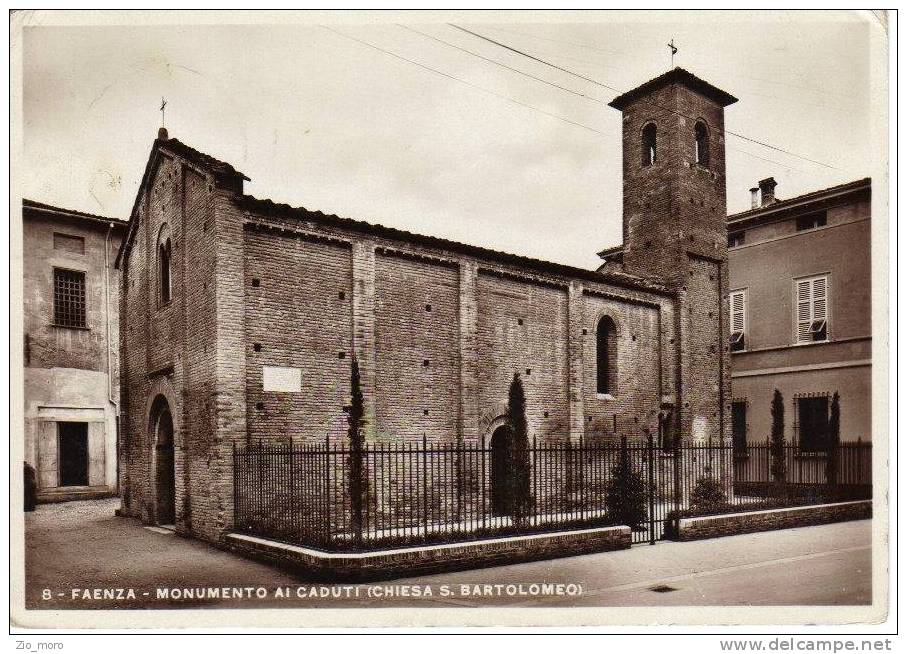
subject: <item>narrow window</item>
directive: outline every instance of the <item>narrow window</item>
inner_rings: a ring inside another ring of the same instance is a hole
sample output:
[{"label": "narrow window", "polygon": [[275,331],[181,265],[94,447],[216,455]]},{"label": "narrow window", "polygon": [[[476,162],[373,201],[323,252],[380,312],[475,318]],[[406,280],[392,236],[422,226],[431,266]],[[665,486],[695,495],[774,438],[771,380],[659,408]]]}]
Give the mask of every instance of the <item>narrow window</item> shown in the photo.
[{"label": "narrow window", "polygon": [[797,331],[796,339],[798,343],[820,342],[828,340],[827,289],[827,276],[822,276],[809,279],[798,280],[796,283],[797,303],[796,313]]},{"label": "narrow window", "polygon": [[798,217],[796,221],[796,227],[797,231],[804,231],[826,226],[827,222],[827,214],[825,211]]},{"label": "narrow window", "polygon": [[649,123],[643,128],[642,135],[642,166],[648,166],[657,162],[657,126],[653,123]]},{"label": "narrow window", "polygon": [[172,244],[167,225],[164,225],[161,229],[158,242],[158,281],[159,291],[158,295],[160,304],[165,305],[171,301],[172,293],[171,261],[172,257]]},{"label": "narrow window", "polygon": [[745,349],[746,307],[746,295],[745,290],[731,292],[729,296],[730,314],[730,326],[731,330],[730,339],[730,348],[732,352],[737,351],[741,351]]},{"label": "narrow window", "polygon": [[697,121],[695,128],[695,163],[705,168],[709,168],[709,155],[708,132],[706,125],[703,121]]},{"label": "narrow window", "polygon": [[742,246],[745,242],[745,231],[739,231],[735,232],[728,233],[728,248],[733,248]]},{"label": "narrow window", "polygon": [[596,334],[597,394],[616,395],[617,358],[617,341],[616,327],[613,320],[608,316],[603,316],[598,323]]},{"label": "narrow window", "polygon": [[799,440],[799,449],[804,452],[818,452],[827,450],[828,424],[828,396],[819,397],[801,397],[796,399],[797,409],[797,420]]},{"label": "narrow window", "polygon": [[54,306],[53,321],[56,326],[75,328],[86,328],[86,307],[85,272],[54,268]]}]

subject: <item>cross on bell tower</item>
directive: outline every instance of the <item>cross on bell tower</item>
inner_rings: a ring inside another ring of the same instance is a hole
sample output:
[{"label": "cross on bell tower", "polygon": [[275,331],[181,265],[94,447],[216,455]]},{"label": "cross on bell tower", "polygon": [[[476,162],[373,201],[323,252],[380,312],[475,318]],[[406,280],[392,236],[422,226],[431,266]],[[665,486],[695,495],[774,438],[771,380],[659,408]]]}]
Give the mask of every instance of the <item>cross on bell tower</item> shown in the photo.
[{"label": "cross on bell tower", "polygon": [[161,126],[158,132],[158,140],[168,140],[169,136],[167,130],[165,126],[165,110],[167,102],[163,96],[161,99],[161,104],[159,110],[162,115],[162,119]]}]

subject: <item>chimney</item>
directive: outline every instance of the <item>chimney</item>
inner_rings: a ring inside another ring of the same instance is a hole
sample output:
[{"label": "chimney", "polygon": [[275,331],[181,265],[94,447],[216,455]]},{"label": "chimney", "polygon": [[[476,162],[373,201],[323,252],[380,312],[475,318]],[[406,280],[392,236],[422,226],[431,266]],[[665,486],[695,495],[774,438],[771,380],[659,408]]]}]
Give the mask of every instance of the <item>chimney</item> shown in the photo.
[{"label": "chimney", "polygon": [[767,206],[776,202],[775,194],[775,190],[777,183],[772,176],[771,177],[758,181],[759,188],[761,192],[761,206]]},{"label": "chimney", "polygon": [[759,197],[758,195],[759,191],[759,187],[754,187],[749,190],[751,194],[751,209],[755,209],[759,207]]},{"label": "chimney", "polygon": [[165,127],[161,127],[158,131],[158,140],[166,141],[169,138],[167,130]]}]

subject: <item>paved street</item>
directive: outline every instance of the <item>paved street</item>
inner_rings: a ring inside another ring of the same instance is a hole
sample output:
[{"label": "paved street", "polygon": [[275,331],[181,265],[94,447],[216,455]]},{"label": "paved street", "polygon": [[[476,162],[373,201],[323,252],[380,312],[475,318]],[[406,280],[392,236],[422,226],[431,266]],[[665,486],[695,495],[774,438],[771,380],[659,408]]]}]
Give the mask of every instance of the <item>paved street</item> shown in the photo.
[{"label": "paved street", "polygon": [[[26,514],[27,608],[146,608],[200,607],[489,606],[788,605],[842,605],[871,603],[871,521],[852,522],[684,543],[663,542],[654,546],[643,545],[627,550],[353,586],[320,584],[159,529],[148,529],[136,520],[114,517],[117,498],[39,506],[35,513]],[[206,595],[223,593],[226,586],[228,594],[249,594],[252,598],[158,599],[157,592],[204,588]],[[540,587],[535,584],[570,584],[559,594],[556,586]],[[275,596],[278,588],[286,589],[288,597]],[[255,598],[256,591],[267,597]]]}]

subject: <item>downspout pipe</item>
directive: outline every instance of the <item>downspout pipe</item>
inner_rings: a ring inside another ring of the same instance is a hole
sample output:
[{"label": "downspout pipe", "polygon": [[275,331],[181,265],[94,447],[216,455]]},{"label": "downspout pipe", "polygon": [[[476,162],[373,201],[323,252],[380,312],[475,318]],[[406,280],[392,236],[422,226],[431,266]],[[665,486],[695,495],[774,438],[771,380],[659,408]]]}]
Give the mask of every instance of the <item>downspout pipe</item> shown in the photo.
[{"label": "downspout pipe", "polygon": [[108,400],[114,409],[115,417],[116,441],[115,450],[116,464],[115,477],[115,491],[119,496],[119,467],[120,445],[120,433],[118,400],[114,397],[111,346],[111,325],[109,288],[110,282],[109,278],[110,272],[109,249],[110,237],[114,227],[114,223],[109,223],[108,229],[105,239],[105,259],[104,282],[105,304],[105,323],[106,343]]}]

